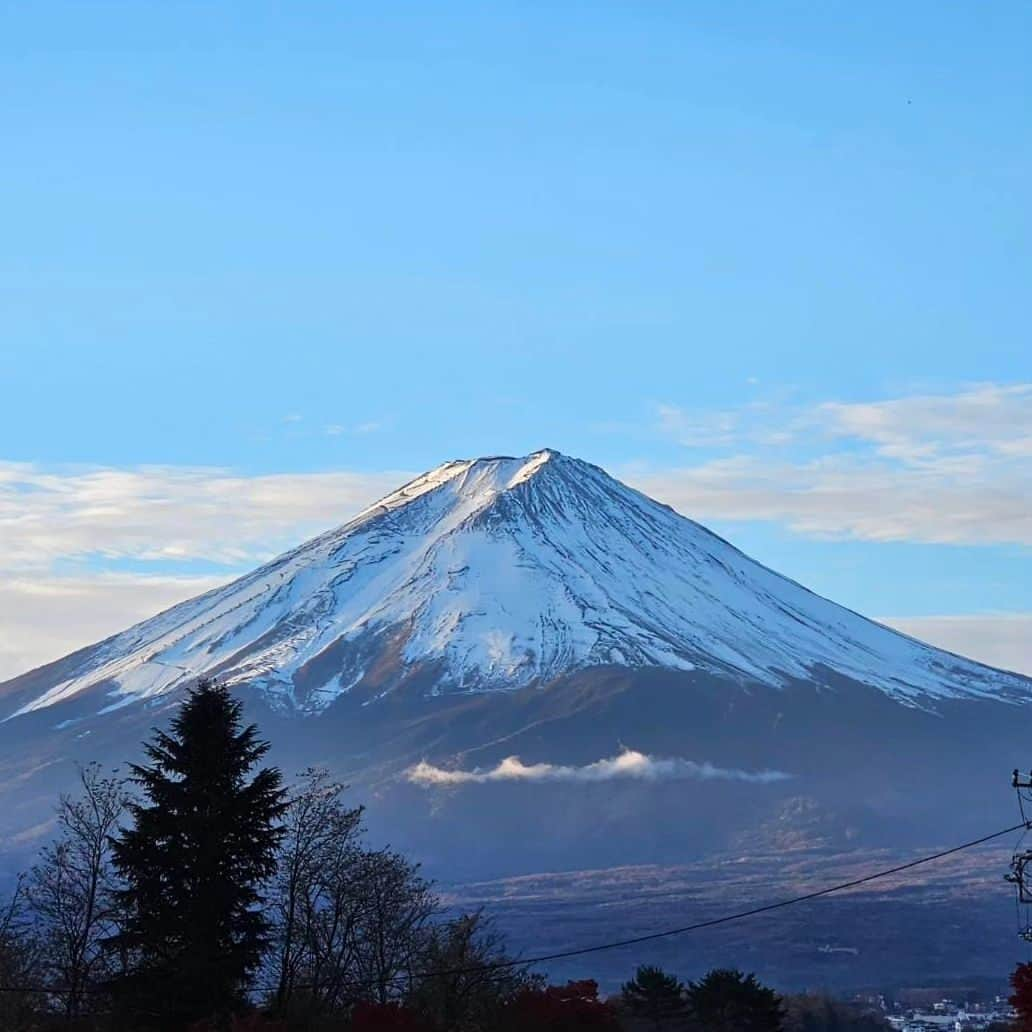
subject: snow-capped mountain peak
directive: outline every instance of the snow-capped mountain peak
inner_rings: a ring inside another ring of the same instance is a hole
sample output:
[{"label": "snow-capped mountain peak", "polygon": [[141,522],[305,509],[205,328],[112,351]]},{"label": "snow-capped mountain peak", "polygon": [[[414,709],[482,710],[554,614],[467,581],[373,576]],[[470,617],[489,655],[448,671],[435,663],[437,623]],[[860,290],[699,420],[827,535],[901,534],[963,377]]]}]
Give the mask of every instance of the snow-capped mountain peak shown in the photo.
[{"label": "snow-capped mountain peak", "polygon": [[516,487],[533,477],[549,462],[568,461],[553,449],[544,449],[523,458],[501,456],[467,460],[451,460],[412,480],[361,512],[345,527],[352,527],[365,520],[396,511],[417,501],[424,496],[443,489],[445,496],[455,500],[462,509],[481,507],[490,503],[499,493]]},{"label": "snow-capped mountain peak", "polygon": [[112,708],[160,695],[203,674],[217,674],[231,684],[250,684],[281,709],[317,713],[344,694],[357,691],[372,700],[415,676],[429,693],[498,690],[548,682],[574,671],[597,666],[658,667],[776,689],[800,681],[830,686],[845,677],[919,706],[946,696],[1029,699],[1029,681],[923,645],[827,601],[758,564],[706,529],[585,463],[546,448],[527,456],[450,461],[412,480],[348,522],[227,585],[191,600],[55,665],[54,681],[20,702],[13,716],[99,691],[98,708]]}]

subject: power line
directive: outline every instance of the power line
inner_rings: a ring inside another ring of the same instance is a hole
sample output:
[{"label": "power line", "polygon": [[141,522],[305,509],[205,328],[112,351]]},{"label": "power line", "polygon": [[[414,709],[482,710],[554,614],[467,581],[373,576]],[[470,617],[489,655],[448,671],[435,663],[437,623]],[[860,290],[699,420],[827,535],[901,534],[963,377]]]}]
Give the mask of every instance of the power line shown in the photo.
[{"label": "power line", "polygon": [[1023,823],[915,860],[826,888],[761,906],[684,926],[625,939],[518,960],[508,961],[466,969],[421,973],[415,977],[433,977],[534,964],[584,955],[665,938],[722,925],[829,895],[881,879],[938,860],[1022,829],[1032,829],[1032,822]]},{"label": "power line", "polygon": [[[464,967],[426,971],[351,984],[348,988],[355,989],[369,985],[392,984],[403,980],[410,982],[422,979],[478,974],[527,966],[601,952],[712,928],[827,896],[892,876],[981,845],[1019,830],[1032,830],[1032,821],[1018,824],[917,859],[818,890],[688,925],[563,951]],[[66,987],[0,986],[0,992],[51,993],[59,994],[73,991]],[[276,986],[258,986],[256,990],[273,991]],[[297,985],[294,990],[303,990],[312,986]]]}]

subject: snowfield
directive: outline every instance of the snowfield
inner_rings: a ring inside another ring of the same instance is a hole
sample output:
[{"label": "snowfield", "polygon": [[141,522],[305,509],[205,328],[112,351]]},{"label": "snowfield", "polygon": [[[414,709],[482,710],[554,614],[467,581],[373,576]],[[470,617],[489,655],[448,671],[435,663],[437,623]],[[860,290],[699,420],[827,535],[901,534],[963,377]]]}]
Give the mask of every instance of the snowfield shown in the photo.
[{"label": "snowfield", "polygon": [[524,458],[497,457],[448,462],[405,485],[350,521],[225,586],[186,602],[84,651],[72,672],[7,717],[40,709],[97,688],[102,711],[161,695],[204,674],[216,673],[230,684],[249,683],[279,709],[312,715],[360,685],[387,693],[405,672],[422,667],[433,672],[432,692],[495,691],[547,681],[580,668],[604,665],[700,670],[732,681],[778,689],[798,679],[831,687],[840,675],[879,689],[906,705],[929,706],[937,699],[963,697],[1028,701],[1030,681],[930,647],[853,613],[758,564],[703,527],[620,483],[592,465],[546,449]]}]

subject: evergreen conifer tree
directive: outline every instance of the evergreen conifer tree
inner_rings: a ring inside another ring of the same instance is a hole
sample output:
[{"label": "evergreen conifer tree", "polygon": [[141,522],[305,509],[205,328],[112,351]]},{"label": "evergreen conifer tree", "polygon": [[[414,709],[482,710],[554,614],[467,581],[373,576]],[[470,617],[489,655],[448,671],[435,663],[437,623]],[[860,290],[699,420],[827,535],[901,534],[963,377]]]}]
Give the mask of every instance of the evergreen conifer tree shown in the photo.
[{"label": "evergreen conifer tree", "polygon": [[717,969],[709,972],[700,982],[688,984],[688,1000],[694,1027],[705,1032],[782,1032],[784,1015],[781,999],[772,989],[764,986],[751,974],[745,975],[736,970]]},{"label": "evergreen conifer tree", "polygon": [[622,993],[629,1010],[635,1015],[648,1021],[653,1029],[681,1028],[686,1009],[684,988],[677,978],[654,966],[644,965],[638,968],[634,978],[623,985]]},{"label": "evergreen conifer tree", "polygon": [[115,995],[133,1028],[177,1029],[202,1018],[223,1024],[241,1000],[247,977],[256,969],[267,944],[268,926],[262,911],[261,885],[275,870],[275,854],[281,831],[276,825],[285,807],[280,772],[273,767],[251,772],[268,750],[254,725],[242,726],[241,703],[215,682],[201,681],[191,692],[167,732],[156,731],[145,750],[149,763],[132,765],[132,778],[141,788],[143,800],[130,806],[131,824],[112,844],[114,864],[125,885],[119,894],[123,916],[121,930],[110,942],[125,962],[124,974],[114,980]]}]

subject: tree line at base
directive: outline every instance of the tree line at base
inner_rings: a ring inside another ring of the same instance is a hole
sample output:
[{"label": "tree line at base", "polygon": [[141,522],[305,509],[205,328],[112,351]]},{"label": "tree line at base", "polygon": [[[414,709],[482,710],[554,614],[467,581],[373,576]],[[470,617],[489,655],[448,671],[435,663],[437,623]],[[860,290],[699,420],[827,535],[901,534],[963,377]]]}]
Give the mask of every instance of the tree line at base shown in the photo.
[{"label": "tree line at base", "polygon": [[[887,1027],[881,1019],[820,996],[785,998],[739,971],[717,970],[687,985],[658,968],[641,966],[618,995],[603,1000],[591,979],[553,986],[511,957],[482,911],[446,919],[432,887],[409,859],[390,849],[372,849],[363,841],[362,808],[345,805],[342,786],[320,770],[308,770],[287,790],[277,769],[260,765],[269,747],[242,718],[242,705],[217,683],[201,681],[164,732],[156,730],[127,780],[109,776],[96,763],[81,770],[81,794],[60,799],[57,834],[0,910],[0,1028],[9,1032],[76,1030],[83,1032],[330,1032],[559,1032],[563,1030],[682,1030],[692,1032],[868,1032]],[[1018,1008],[1029,1015],[1019,1032],[1032,1032],[1032,978],[1015,981]]]}]

